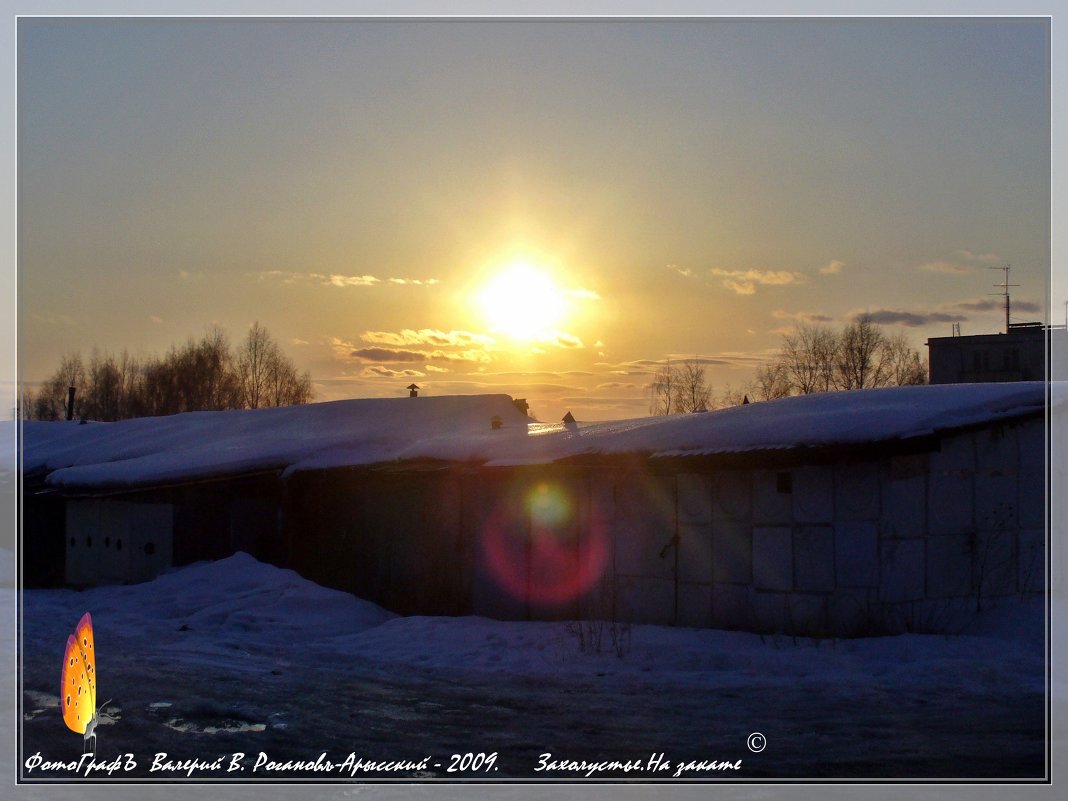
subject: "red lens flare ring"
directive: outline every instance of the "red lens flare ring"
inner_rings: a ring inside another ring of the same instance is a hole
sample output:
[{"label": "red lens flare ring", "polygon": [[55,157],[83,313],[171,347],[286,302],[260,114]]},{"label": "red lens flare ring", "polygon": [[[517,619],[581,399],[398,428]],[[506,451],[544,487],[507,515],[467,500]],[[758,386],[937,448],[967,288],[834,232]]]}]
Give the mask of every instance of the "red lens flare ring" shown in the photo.
[{"label": "red lens flare ring", "polygon": [[[548,482],[539,482],[522,496],[522,504],[501,502],[493,509],[481,532],[482,555],[494,581],[513,598],[539,604],[559,605],[576,600],[590,591],[601,578],[609,557],[608,537],[604,524],[592,523],[583,527],[575,516],[576,503],[564,488]],[[599,515],[590,515],[595,521]]]}]

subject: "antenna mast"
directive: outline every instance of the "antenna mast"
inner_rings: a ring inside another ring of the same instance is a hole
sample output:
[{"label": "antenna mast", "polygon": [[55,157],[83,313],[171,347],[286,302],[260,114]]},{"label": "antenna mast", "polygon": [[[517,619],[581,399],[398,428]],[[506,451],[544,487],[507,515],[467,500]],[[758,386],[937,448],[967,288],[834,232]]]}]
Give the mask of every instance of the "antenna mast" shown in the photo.
[{"label": "antenna mast", "polygon": [[992,285],[1003,290],[1003,293],[992,293],[990,294],[1004,295],[1005,301],[1005,333],[1009,333],[1010,319],[1010,297],[1009,288],[1020,286],[1018,285],[1009,283],[1009,274],[1011,269],[1011,265],[1005,265],[1001,267],[990,267],[989,269],[1004,270],[1004,278],[1003,283]]}]

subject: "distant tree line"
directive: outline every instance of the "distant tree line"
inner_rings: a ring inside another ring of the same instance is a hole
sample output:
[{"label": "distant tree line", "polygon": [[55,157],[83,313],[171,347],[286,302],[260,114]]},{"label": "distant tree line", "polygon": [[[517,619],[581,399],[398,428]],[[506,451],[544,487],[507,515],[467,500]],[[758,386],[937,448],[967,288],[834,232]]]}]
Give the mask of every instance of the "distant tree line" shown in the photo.
[{"label": "distant tree line", "polygon": [[762,400],[820,392],[921,384],[927,383],[927,367],[917,351],[910,346],[903,333],[888,335],[867,316],[861,316],[838,331],[816,324],[798,324],[793,332],[784,335],[782,345],[777,355],[759,367],[750,387],[755,399]]},{"label": "distant tree line", "polygon": [[888,335],[867,316],[861,316],[837,331],[821,325],[801,323],[791,332],[784,335],[779,352],[758,368],[754,379],[740,391],[728,385],[719,397],[706,382],[705,370],[697,357],[677,364],[669,362],[657,370],[650,385],[650,413],[656,415],[684,414],[739,404],[747,394],[753,400],[765,400],[818,392],[920,384],[927,383],[927,367],[916,350],[909,345],[903,333]]},{"label": "distant tree line", "polygon": [[69,387],[75,387],[74,418],[104,421],[196,411],[257,408],[308,403],[313,397],[309,373],[300,373],[272,339],[267,329],[256,322],[236,348],[232,348],[224,330],[214,326],[199,340],[191,339],[181,346],[173,345],[164,356],[133,357],[125,350],[118,356],[94,349],[87,363],[77,351],[64,356],[57,369],[35,393],[24,389],[23,414],[30,420],[62,420],[66,418]]}]

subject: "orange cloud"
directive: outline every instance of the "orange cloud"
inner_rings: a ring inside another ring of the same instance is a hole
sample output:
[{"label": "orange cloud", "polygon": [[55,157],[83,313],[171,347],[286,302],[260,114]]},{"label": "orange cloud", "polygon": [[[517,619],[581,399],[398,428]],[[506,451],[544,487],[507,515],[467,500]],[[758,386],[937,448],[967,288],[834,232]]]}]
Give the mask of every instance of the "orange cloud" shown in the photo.
[{"label": "orange cloud", "polygon": [[362,340],[373,343],[399,346],[408,345],[429,345],[437,347],[485,345],[494,344],[495,340],[490,336],[464,331],[453,330],[448,332],[431,329],[404,329],[398,332],[378,331],[367,331],[360,335]]},{"label": "orange cloud", "polygon": [[751,295],[755,293],[757,285],[786,285],[801,282],[805,280],[804,274],[788,271],[765,271],[756,269],[740,270],[726,270],[714,268],[708,272],[712,275],[723,279],[722,284],[740,295]]}]

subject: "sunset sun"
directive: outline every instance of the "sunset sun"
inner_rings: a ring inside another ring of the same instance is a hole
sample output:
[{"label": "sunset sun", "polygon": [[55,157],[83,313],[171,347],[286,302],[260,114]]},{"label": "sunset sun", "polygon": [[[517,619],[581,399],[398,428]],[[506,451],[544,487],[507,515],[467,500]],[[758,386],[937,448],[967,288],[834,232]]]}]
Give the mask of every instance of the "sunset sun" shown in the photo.
[{"label": "sunset sun", "polygon": [[536,340],[551,334],[563,316],[566,306],[564,294],[548,274],[524,262],[517,262],[506,268],[491,279],[478,294],[477,299],[483,315],[492,330],[522,341]]}]

